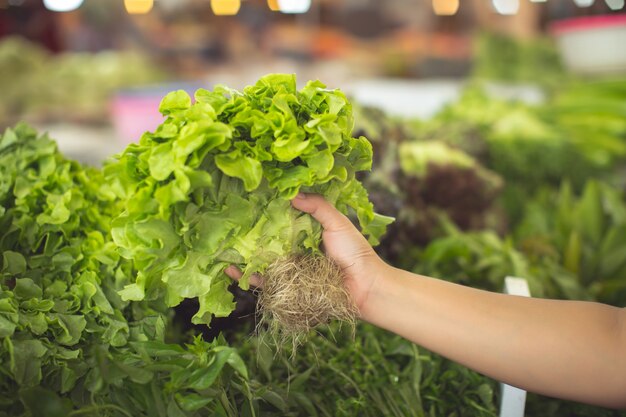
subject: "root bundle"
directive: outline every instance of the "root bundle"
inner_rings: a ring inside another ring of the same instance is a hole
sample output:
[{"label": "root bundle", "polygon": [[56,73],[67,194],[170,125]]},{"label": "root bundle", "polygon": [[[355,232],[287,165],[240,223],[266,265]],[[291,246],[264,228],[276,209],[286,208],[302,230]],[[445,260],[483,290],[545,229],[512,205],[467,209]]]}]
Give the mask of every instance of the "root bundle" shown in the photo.
[{"label": "root bundle", "polygon": [[258,301],[259,308],[262,313],[262,321],[268,324],[271,331],[286,336],[299,336],[307,333],[317,325],[327,323],[333,320],[340,320],[354,324],[357,316],[357,310],[344,285],[343,273],[337,264],[328,257],[321,255],[305,255],[279,259],[270,266],[263,277],[263,289],[260,293]]}]

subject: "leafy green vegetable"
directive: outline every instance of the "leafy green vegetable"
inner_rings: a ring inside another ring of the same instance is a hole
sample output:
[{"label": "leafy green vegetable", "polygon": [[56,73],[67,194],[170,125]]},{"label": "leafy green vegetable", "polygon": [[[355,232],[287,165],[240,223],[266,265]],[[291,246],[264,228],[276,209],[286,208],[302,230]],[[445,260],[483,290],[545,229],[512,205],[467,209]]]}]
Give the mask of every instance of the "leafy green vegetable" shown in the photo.
[{"label": "leafy green vegetable", "polygon": [[530,83],[553,88],[562,85],[564,80],[571,76],[564,70],[558,50],[553,39],[546,37],[534,37],[530,40],[526,39],[522,40],[498,33],[483,32],[474,38],[475,54],[473,73],[473,77],[509,83]]},{"label": "leafy green vegetable", "polygon": [[58,153],[55,143],[45,136],[39,138],[35,131],[23,124],[8,130],[0,138],[0,214],[2,263],[0,269],[0,332],[4,338],[0,356],[0,368],[7,377],[1,384],[3,392],[46,384],[61,392],[68,392],[74,388],[77,380],[90,374],[85,358],[89,345],[104,342],[113,346],[124,345],[130,337],[131,327],[122,313],[127,304],[116,295],[130,271],[129,265],[122,262],[108,234],[108,225],[111,215],[116,209],[110,194],[101,192],[102,176],[97,170],[83,168],[77,163],[66,160]]},{"label": "leafy green vegetable", "polygon": [[245,288],[251,273],[263,272],[268,265],[281,256],[308,251],[319,251],[321,227],[309,217],[291,208],[289,200],[300,191],[322,193],[343,212],[354,210],[363,231],[374,245],[391,219],[375,214],[364,187],[355,179],[355,172],[371,168],[372,147],[365,137],[352,138],[353,117],[350,104],[340,91],[327,89],[319,82],[310,82],[298,92],[294,75],[267,75],[241,92],[219,85],[213,91],[197,90],[194,103],[184,91],[172,92],[162,100],[160,110],[167,119],[153,132],[144,134],[138,144],[132,144],[104,169],[113,190],[125,201],[125,211],[113,221],[112,235],[123,257],[133,260],[140,273],[120,293],[124,300],[165,299],[169,306],[175,306],[185,298],[198,298],[200,306],[193,323],[208,323],[213,315],[226,317],[233,309],[232,297],[226,289],[228,279],[222,271],[231,263],[240,265],[245,275],[240,284]]},{"label": "leafy green vegetable", "polygon": [[[447,235],[434,240],[423,249],[413,250],[414,264],[412,268],[417,272],[441,278],[476,288],[497,292],[502,291],[505,276],[522,277],[528,281],[532,296],[571,299],[590,299],[590,296],[580,284],[577,277],[549,256],[551,248],[539,246],[537,241],[536,254],[517,249],[515,240],[511,237],[502,238],[492,231],[487,230],[468,233],[463,233],[451,224],[446,222],[445,227]],[[529,250],[524,245],[523,250]],[[539,252],[542,248],[546,252]]]},{"label": "leafy green vegetable", "polygon": [[123,301],[118,293],[129,281],[134,272],[132,264],[120,257],[110,235],[110,225],[113,215],[121,211],[120,202],[109,192],[100,172],[65,159],[60,155],[54,142],[25,125],[19,125],[0,135],[0,304],[0,416],[66,416],[77,410],[82,414],[116,416],[140,415],[149,416],[182,415],[214,415],[230,403],[215,400],[225,390],[222,375],[241,383],[247,378],[247,371],[237,353],[220,339],[210,344],[198,339],[187,347],[163,343],[169,315],[161,299],[149,304]]},{"label": "leafy green vegetable", "polygon": [[268,416],[389,416],[436,416],[459,415],[487,417],[496,415],[496,382],[420,348],[411,342],[383,330],[364,323],[357,325],[356,332],[333,324],[320,330],[321,334],[314,343],[302,345],[294,356],[291,345],[282,346],[277,355],[263,340],[251,339],[242,342],[242,355],[247,358],[254,392],[260,397],[252,402],[259,415]]},{"label": "leafy green vegetable", "polygon": [[95,53],[76,52],[57,54],[52,54],[39,45],[17,36],[8,36],[0,40],[0,73],[4,75],[0,81],[0,91],[4,92],[0,98],[0,128],[4,128],[18,121],[39,122],[52,121],[107,122],[111,95],[121,88],[128,88],[162,81],[167,78],[161,67],[153,63],[145,54],[135,51],[106,51]]},{"label": "leafy green vegetable", "polygon": [[558,264],[575,276],[577,281],[584,288],[591,298],[620,307],[626,305],[626,204],[624,200],[624,193],[598,181],[590,180],[579,197],[575,196],[569,183],[564,183],[558,192],[548,189],[539,190],[534,197],[527,202],[524,217],[515,230],[515,235],[520,247],[530,255],[546,258]]}]

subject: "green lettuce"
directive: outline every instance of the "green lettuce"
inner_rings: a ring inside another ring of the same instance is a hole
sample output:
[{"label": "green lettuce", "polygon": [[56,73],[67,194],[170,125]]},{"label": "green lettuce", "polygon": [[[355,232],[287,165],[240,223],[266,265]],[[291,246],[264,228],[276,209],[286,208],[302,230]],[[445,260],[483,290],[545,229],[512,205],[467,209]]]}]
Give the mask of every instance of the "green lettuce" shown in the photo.
[{"label": "green lettuce", "polygon": [[164,299],[169,306],[175,306],[185,298],[197,298],[200,306],[193,323],[208,323],[212,316],[227,316],[233,309],[233,299],[227,288],[230,282],[223,270],[230,264],[238,264],[245,274],[239,284],[247,289],[250,274],[263,272],[276,258],[295,253],[320,252],[321,227],[311,217],[291,208],[290,200],[301,191],[320,193],[345,213],[354,212],[364,234],[376,245],[391,219],[376,214],[364,188],[355,178],[355,172],[371,169],[372,149],[367,138],[352,138],[353,118],[351,105],[342,92],[328,89],[316,80],[297,90],[295,75],[272,74],[264,77],[241,92],[222,86],[215,87],[213,91],[197,90],[193,101],[185,91],[173,91],[162,100],[159,111],[167,118],[154,132],[146,132],[137,144],[132,144],[103,168],[110,189],[124,200],[125,211],[113,221],[112,236],[123,257],[133,260],[138,272],[131,283],[119,293],[124,300]]},{"label": "green lettuce", "polygon": [[116,294],[127,282],[126,276],[131,274],[131,265],[120,257],[109,233],[109,225],[112,215],[119,211],[113,195],[102,192],[103,178],[99,171],[66,159],[59,153],[55,142],[21,123],[0,136],[0,338],[0,371],[5,377],[0,385],[0,409],[16,400],[15,389],[43,385],[65,394],[74,389],[78,380],[90,375],[89,354],[91,345],[102,344],[113,347],[125,345],[131,338],[132,327],[124,313],[128,305]]},{"label": "green lettuce", "polygon": [[110,233],[111,219],[121,212],[121,201],[112,194],[100,171],[67,159],[60,154],[54,141],[22,123],[0,135],[0,375],[0,416],[65,416],[75,414],[122,416],[184,415],[225,415],[224,405],[216,398],[232,388],[223,381],[245,384],[247,370],[235,350],[226,346],[222,338],[208,343],[197,338],[187,345],[164,343],[171,312],[158,299],[151,303],[123,301],[119,294],[134,273],[132,262],[120,256]]}]

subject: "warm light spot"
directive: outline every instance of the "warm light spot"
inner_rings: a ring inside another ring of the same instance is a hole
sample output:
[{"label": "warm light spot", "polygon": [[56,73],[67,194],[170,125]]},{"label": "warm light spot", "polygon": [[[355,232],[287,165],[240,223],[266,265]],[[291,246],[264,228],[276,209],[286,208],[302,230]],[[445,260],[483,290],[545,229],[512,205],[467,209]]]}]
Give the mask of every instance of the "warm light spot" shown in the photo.
[{"label": "warm light spot", "polygon": [[240,8],[241,4],[241,0],[211,0],[211,6],[212,10],[215,15],[236,15]]},{"label": "warm light spot", "polygon": [[154,0],[124,0],[124,4],[127,12],[130,14],[145,14],[149,12],[153,8]]},{"label": "warm light spot", "polygon": [[433,0],[432,2],[433,10],[436,15],[444,15],[448,16],[453,15],[458,11],[459,5],[459,0]]},{"label": "warm light spot", "polygon": [[278,2],[278,0],[267,0],[267,2],[268,6],[271,11],[278,11],[280,10]]}]

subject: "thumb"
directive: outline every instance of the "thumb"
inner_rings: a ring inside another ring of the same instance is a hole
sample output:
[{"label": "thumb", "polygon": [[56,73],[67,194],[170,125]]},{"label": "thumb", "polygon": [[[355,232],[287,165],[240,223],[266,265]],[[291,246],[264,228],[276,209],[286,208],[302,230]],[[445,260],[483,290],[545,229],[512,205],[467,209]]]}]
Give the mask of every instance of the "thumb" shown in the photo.
[{"label": "thumb", "polygon": [[350,228],[354,228],[350,220],[320,195],[299,193],[291,202],[293,207],[304,212],[309,214],[318,221],[327,232],[333,232],[345,230]]}]

